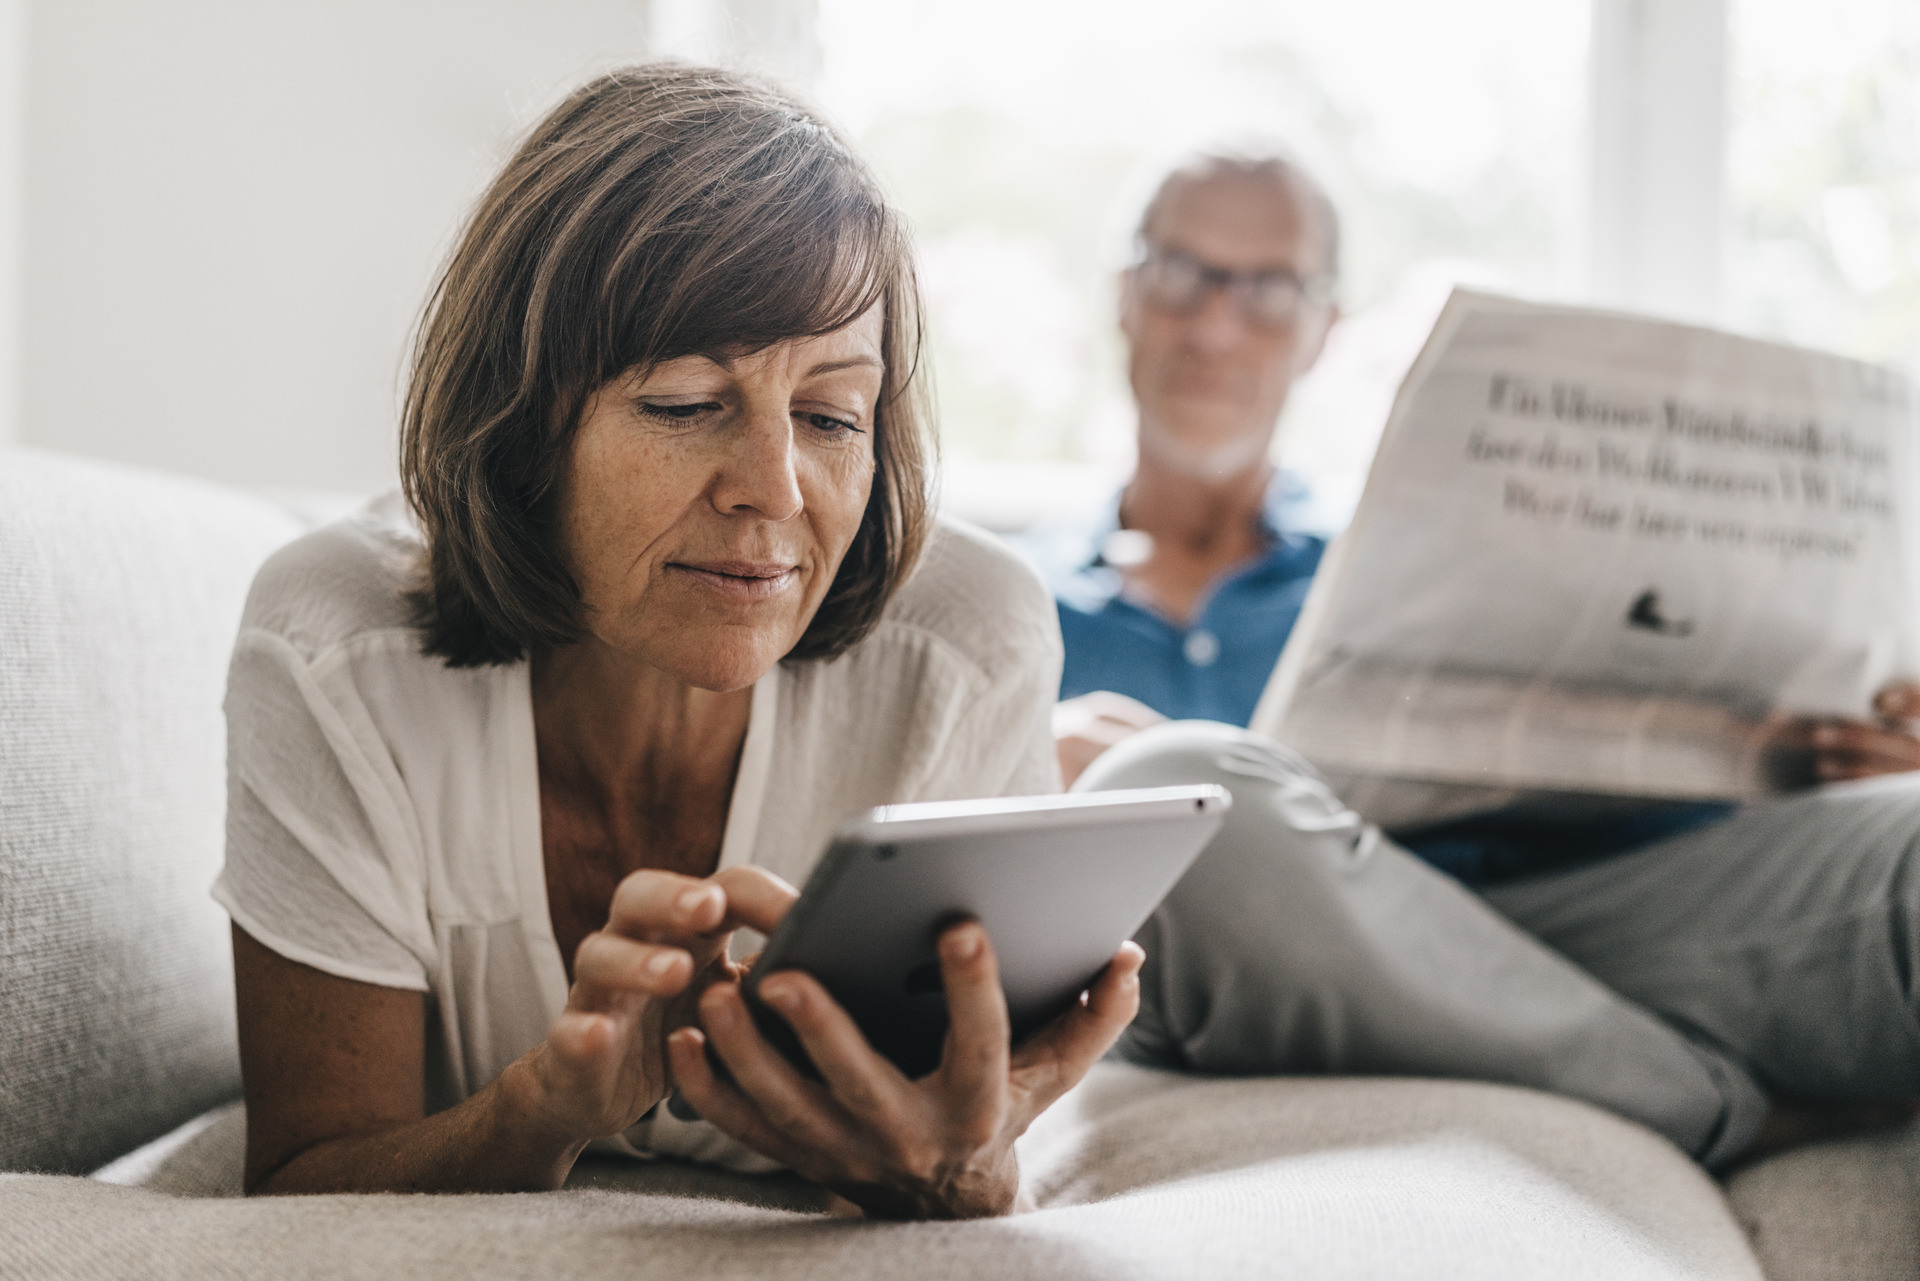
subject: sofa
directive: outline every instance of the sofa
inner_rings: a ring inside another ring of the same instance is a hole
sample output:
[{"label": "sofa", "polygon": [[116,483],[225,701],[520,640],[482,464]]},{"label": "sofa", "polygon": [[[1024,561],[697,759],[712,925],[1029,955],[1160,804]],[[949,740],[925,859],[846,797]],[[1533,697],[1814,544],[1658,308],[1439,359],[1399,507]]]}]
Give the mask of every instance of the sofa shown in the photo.
[{"label": "sofa", "polygon": [[1472,1082],[1399,1079],[1203,1079],[1104,1063],[1021,1142],[1031,1212],[975,1223],[877,1224],[833,1215],[821,1190],[791,1176],[752,1177],[681,1163],[586,1159],[560,1192],[514,1195],[241,1198],[243,1136],[226,920],[206,894],[222,857],[224,772],[221,703],[228,649],[254,567],[304,524],[283,502],[211,484],[36,451],[0,449],[0,1172],[0,1277],[554,1277],[962,1277],[1741,1278],[1920,1281],[1920,1128],[1810,1146],[1757,1161],[1718,1182],[1655,1134],[1586,1105],[1533,1092]]}]

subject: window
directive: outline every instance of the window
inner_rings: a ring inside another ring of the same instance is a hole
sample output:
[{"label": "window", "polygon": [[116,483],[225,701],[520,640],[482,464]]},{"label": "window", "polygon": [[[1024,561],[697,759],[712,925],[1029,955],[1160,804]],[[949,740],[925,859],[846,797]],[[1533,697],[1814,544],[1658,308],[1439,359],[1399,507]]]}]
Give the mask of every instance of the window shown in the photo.
[{"label": "window", "polygon": [[821,0],[819,97],[860,139],[917,225],[932,316],[935,367],[953,505],[1003,527],[1102,491],[1127,469],[1133,427],[1114,318],[1114,277],[1130,249],[1131,217],[1169,162],[1198,144],[1254,136],[1286,142],[1329,188],[1345,217],[1343,324],[1315,374],[1297,389],[1282,431],[1285,460],[1313,480],[1326,524],[1338,524],[1356,497],[1388,399],[1452,282],[1469,281],[1532,295],[1564,293],[1570,285],[1587,22],[1585,4],[1534,0],[1345,0],[1339,4],[1237,0],[979,0],[961,7],[924,0]]},{"label": "window", "polygon": [[1829,0],[1814,10],[1796,0],[1735,0],[1731,10],[1726,318],[1743,329],[1874,360],[1909,362],[1920,337],[1920,69],[1920,7],[1907,0]]}]

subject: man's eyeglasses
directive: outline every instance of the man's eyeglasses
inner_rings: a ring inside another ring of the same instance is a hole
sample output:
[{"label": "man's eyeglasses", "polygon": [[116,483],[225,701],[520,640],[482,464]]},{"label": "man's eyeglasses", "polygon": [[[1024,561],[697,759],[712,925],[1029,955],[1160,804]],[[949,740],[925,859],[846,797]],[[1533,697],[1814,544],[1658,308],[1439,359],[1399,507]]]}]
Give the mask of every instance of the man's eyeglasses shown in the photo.
[{"label": "man's eyeglasses", "polygon": [[1143,299],[1157,308],[1180,314],[1197,308],[1212,289],[1225,290],[1247,323],[1276,329],[1295,322],[1307,306],[1324,304],[1331,296],[1331,282],[1325,275],[1304,279],[1286,268],[1239,272],[1209,264],[1177,250],[1149,246],[1133,268],[1133,281]]}]

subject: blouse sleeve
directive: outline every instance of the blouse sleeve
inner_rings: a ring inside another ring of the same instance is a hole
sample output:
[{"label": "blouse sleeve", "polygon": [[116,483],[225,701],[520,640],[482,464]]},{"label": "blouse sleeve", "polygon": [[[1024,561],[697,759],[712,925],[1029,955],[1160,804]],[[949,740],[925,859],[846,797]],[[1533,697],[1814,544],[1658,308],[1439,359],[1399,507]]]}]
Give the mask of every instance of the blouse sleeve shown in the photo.
[{"label": "blouse sleeve", "polygon": [[1059,646],[1056,617],[1050,608],[1045,618],[1055,626],[1052,650],[1043,649],[1013,677],[996,682],[991,695],[979,703],[974,734],[984,741],[1003,746],[1004,775],[988,794],[1006,796],[1049,794],[1062,791],[1062,780],[1051,725],[1051,711],[1060,680]]},{"label": "blouse sleeve", "polygon": [[992,557],[982,557],[955,593],[967,603],[963,622],[952,623],[975,663],[978,680],[937,773],[945,779],[942,794],[983,797],[1046,794],[1063,790],[1050,719],[1061,679],[1063,648],[1057,612],[1050,595],[1028,564],[994,542]]},{"label": "blouse sleeve", "polygon": [[408,825],[378,748],[339,669],[328,682],[285,641],[269,633],[247,632],[236,646],[227,695],[229,786],[226,862],[213,894],[239,927],[272,951],[329,974],[387,987],[426,990],[433,943]]}]

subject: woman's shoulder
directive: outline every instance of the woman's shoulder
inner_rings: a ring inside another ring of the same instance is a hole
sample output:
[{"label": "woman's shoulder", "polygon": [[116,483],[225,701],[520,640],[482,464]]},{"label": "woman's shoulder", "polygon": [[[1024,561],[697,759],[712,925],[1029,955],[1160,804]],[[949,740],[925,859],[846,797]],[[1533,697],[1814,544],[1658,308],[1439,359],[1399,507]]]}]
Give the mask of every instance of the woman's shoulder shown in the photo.
[{"label": "woman's shoulder", "polygon": [[1031,564],[998,537],[978,527],[947,517],[938,518],[917,568],[886,609],[874,639],[882,640],[890,633],[930,633],[978,666],[993,672],[1011,663],[1023,665],[1047,659],[1060,647],[1057,614],[1050,593]]},{"label": "woman's shoulder", "polygon": [[280,638],[310,661],[361,637],[412,633],[411,611],[405,593],[415,580],[422,543],[397,492],[372,500],[353,514],[315,529],[281,548],[263,564],[251,587],[241,622],[242,632],[266,632]]}]

